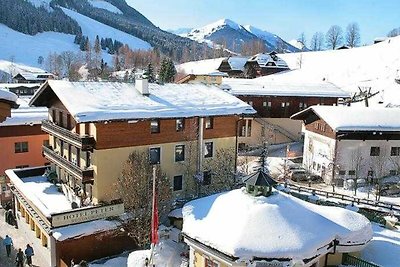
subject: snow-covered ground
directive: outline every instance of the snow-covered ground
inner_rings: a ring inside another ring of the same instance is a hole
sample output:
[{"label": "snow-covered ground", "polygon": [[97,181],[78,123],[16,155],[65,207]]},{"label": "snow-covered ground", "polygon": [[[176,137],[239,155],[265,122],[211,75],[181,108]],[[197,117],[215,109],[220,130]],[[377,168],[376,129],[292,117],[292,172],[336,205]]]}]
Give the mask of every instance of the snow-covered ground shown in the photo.
[{"label": "snow-covered ground", "polygon": [[395,78],[399,77],[400,63],[400,36],[388,39],[380,43],[368,46],[350,49],[300,53],[286,54],[278,55],[285,60],[291,69],[296,70],[276,75],[282,75],[289,83],[291,79],[311,79],[324,80],[333,83],[343,89],[350,92],[359,92],[358,87],[371,87],[372,92],[380,91],[380,94],[372,99],[370,104],[378,104],[379,101],[383,101],[383,105],[390,104],[400,104],[400,96],[398,92],[400,85],[395,82]]},{"label": "snow-covered ground", "polygon": [[121,11],[116,7],[110,3],[103,0],[89,0],[89,3],[94,7],[107,10],[114,13],[120,14],[124,13]]}]

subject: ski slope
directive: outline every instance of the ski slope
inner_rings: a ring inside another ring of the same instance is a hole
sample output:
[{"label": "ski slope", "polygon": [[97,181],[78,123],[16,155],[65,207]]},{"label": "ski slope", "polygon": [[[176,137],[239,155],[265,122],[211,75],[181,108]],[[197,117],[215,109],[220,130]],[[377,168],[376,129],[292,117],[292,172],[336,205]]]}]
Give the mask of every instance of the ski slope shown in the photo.
[{"label": "ski slope", "polygon": [[92,19],[74,11],[65,8],[61,8],[66,15],[77,21],[80,26],[82,30],[82,34],[89,37],[92,46],[97,35],[101,38],[112,38],[113,40],[117,40],[123,43],[128,45],[132,49],[140,49],[147,50],[151,48],[150,44],[134,36],[116,29]]}]

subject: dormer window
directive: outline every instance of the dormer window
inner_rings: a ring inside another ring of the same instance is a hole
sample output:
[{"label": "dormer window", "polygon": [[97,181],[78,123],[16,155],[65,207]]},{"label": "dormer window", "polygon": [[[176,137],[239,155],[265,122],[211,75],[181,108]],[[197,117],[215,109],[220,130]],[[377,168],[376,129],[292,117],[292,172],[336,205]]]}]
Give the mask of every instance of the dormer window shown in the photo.
[{"label": "dormer window", "polygon": [[158,120],[151,120],[150,124],[151,130],[152,135],[154,133],[160,133],[160,121]]},{"label": "dormer window", "polygon": [[211,117],[206,117],[205,120],[205,128],[208,129],[213,129],[213,118]]}]

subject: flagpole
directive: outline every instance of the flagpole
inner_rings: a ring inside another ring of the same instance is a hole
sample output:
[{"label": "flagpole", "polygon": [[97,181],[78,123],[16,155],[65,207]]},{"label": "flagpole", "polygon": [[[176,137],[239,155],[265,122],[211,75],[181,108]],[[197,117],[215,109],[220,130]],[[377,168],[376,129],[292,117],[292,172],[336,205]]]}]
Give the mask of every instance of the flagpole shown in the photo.
[{"label": "flagpole", "polygon": [[149,262],[151,267],[153,264],[153,257],[155,244],[156,242],[155,237],[158,233],[153,232],[157,230],[155,226],[156,217],[155,219],[156,199],[156,165],[153,165],[152,171],[153,169],[152,178],[152,187],[153,185],[152,192],[152,208],[151,227],[151,250],[150,260]]}]

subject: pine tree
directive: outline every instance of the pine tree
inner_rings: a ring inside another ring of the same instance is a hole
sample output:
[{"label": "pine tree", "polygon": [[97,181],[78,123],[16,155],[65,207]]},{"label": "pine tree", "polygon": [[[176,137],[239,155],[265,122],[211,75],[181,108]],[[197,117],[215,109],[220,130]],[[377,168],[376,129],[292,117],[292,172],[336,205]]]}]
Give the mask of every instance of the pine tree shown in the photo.
[{"label": "pine tree", "polygon": [[162,83],[166,82],[167,68],[168,60],[165,58],[164,58],[161,63],[160,69],[159,72],[159,81]]},{"label": "pine tree", "polygon": [[177,73],[173,62],[172,59],[169,59],[167,62],[166,77],[165,75],[166,80],[164,81],[169,82],[173,82],[176,74]]},{"label": "pine tree", "polygon": [[148,77],[148,81],[151,83],[153,83],[155,80],[154,71],[153,67],[151,63],[149,63],[146,70],[144,74]]}]

